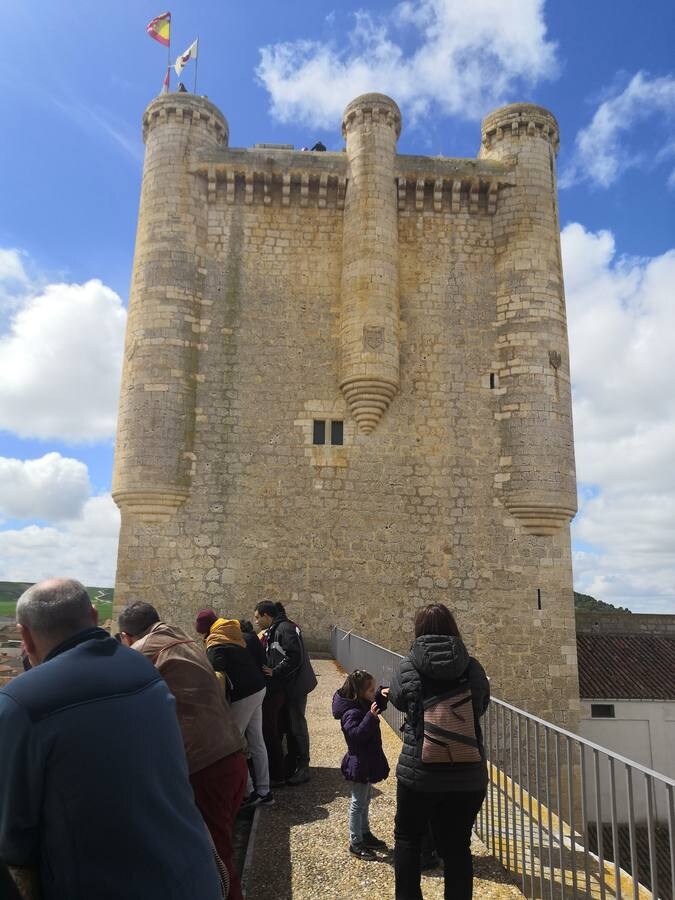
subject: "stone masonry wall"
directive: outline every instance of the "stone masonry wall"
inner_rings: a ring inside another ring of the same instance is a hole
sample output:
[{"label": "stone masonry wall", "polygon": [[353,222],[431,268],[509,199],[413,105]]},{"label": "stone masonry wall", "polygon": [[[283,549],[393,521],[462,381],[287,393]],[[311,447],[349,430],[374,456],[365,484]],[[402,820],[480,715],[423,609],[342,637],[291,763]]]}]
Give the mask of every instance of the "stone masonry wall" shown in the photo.
[{"label": "stone masonry wall", "polygon": [[606,611],[598,612],[582,610],[576,610],[576,633],[625,634],[645,633],[663,636],[675,636],[675,615],[663,614],[615,613]]}]

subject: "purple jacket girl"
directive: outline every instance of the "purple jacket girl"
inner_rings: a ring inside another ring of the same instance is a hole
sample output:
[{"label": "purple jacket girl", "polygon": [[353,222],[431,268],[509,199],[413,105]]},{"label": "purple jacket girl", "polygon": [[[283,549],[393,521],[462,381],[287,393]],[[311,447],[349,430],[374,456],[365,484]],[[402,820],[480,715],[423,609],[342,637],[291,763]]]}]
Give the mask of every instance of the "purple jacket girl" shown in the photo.
[{"label": "purple jacket girl", "polygon": [[386,849],[386,844],[374,836],[370,830],[368,818],[369,806],[372,795],[372,784],[384,780],[389,775],[389,765],[383,750],[379,716],[381,710],[374,701],[375,693],[375,681],[369,673],[358,670],[348,676],[343,687],[335,693],[332,703],[332,715],[339,720],[347,745],[347,752],[342,761],[341,770],[346,779],[351,783],[352,793],[349,818],[350,852],[362,860],[375,860],[374,849]]}]

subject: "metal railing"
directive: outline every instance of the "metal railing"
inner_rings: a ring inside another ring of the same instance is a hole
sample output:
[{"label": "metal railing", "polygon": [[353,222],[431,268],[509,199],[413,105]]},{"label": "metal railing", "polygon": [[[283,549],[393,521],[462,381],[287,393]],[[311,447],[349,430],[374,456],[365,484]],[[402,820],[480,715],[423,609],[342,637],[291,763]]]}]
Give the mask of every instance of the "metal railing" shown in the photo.
[{"label": "metal railing", "polygon": [[[532,898],[612,898],[675,898],[675,781],[568,731],[493,697],[482,724],[490,781],[486,799],[476,822],[476,832],[493,855],[518,879],[523,894]],[[383,685],[388,685],[403,656],[336,627],[331,632],[332,655],[345,670],[366,669]],[[390,704],[383,716],[397,734],[405,717]]]}]

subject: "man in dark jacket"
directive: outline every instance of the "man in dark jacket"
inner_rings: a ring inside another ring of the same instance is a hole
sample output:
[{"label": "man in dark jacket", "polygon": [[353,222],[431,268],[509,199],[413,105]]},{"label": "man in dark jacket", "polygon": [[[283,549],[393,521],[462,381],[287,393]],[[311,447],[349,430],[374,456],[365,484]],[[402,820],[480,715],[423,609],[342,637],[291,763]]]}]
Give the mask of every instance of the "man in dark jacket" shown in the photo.
[{"label": "man in dark jacket", "polygon": [[175,702],[159,672],[141,655],[125,648],[96,625],[97,615],[82,584],[73,580],[56,579],[30,587],[17,601],[17,622],[33,668],[10,682],[0,692],[0,858],[6,865],[38,868],[42,900],[184,900],[187,896],[221,900],[220,882],[205,825],[195,805],[175,710]]},{"label": "man in dark jacket", "polygon": [[[420,850],[430,824],[437,850],[445,865],[446,895],[462,900],[470,900],[472,888],[471,830],[486,793],[488,778],[480,721],[488,706],[490,694],[488,679],[480,663],[468,654],[452,614],[443,604],[433,604],[419,611],[415,621],[415,637],[408,657],[404,658],[390,684],[389,701],[406,715],[403,732],[403,745],[396,770],[397,784],[397,807],[395,825],[395,857],[396,899],[403,900],[420,896]],[[442,695],[460,682],[470,688],[479,761],[460,763],[423,763],[424,725],[424,701]]]},{"label": "man in dark jacket", "polygon": [[[289,620],[282,604],[271,601],[261,601],[255,608],[254,617],[257,625],[266,630],[265,641],[267,665],[263,670],[269,679],[268,691],[272,698],[283,696],[282,702],[276,705],[274,711],[277,716],[276,728],[278,741],[279,718],[285,701],[291,738],[294,742],[297,755],[297,771],[285,779],[287,784],[298,785],[309,780],[310,743],[306,719],[307,696],[318,684],[298,626]],[[270,757],[270,777],[284,777],[278,773],[278,748],[274,747]],[[269,721],[265,736],[267,742],[270,731]]]}]

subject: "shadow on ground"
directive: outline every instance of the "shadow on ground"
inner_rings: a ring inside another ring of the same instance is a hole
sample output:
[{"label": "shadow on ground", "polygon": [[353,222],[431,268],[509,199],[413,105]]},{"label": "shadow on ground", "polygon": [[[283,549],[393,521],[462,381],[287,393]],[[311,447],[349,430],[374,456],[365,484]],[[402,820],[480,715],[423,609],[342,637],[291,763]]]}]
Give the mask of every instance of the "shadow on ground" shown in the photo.
[{"label": "shadow on ground", "polygon": [[[252,862],[245,881],[247,897],[253,900],[290,900],[291,896],[291,829],[328,819],[329,815],[328,807],[337,797],[345,797],[349,792],[341,772],[336,768],[310,767],[311,780],[302,786],[286,787],[275,791],[275,806],[260,809],[259,819]],[[327,848],[328,852],[335,852],[335,848]]]}]

